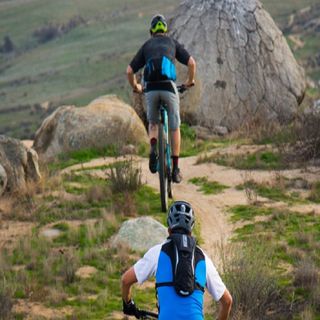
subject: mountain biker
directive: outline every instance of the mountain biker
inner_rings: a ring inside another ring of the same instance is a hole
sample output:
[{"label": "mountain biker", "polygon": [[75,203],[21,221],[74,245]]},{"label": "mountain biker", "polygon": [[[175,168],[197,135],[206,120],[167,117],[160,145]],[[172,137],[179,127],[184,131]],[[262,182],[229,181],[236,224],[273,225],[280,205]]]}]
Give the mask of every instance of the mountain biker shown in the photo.
[{"label": "mountain biker", "polygon": [[[193,280],[195,284],[194,290],[191,295],[186,296],[182,296],[177,293],[176,284],[179,281],[185,283],[189,282],[186,276],[180,281],[178,272],[182,273],[186,269],[179,268],[179,264],[174,266],[172,263],[172,255],[176,256],[177,252],[172,248],[176,248],[174,237],[183,237],[188,241],[194,239],[191,234],[195,219],[192,207],[188,202],[182,201],[175,201],[169,209],[167,220],[169,237],[166,241],[153,247],[137,262],[124,273],[122,277],[122,287],[123,309],[124,314],[139,317],[139,311],[131,297],[131,288],[133,284],[137,282],[141,284],[152,276],[155,276],[160,320],[203,320],[203,302],[204,286],[215,300],[219,301],[220,307],[218,317],[219,320],[224,320],[228,319],[232,303],[232,298],[229,292],[220,277],[210,258],[204,253],[200,247],[194,245],[194,255],[192,258],[194,274]],[[173,276],[174,270],[178,269],[177,273]],[[179,261],[184,259],[175,259]]]},{"label": "mountain biker", "polygon": [[176,80],[175,59],[188,67],[188,78],[184,84],[187,87],[193,86],[195,82],[195,76],[196,64],[194,59],[180,43],[167,35],[168,28],[166,20],[163,15],[157,14],[152,18],[150,29],[151,38],[143,44],[127,68],[127,74],[128,80],[134,91],[141,94],[143,91],[142,85],[138,83],[135,75],[140,69],[144,67],[145,96],[147,107],[147,117],[149,124],[150,151],[149,160],[149,168],[152,173],[157,173],[157,161],[158,157],[156,149],[157,143],[159,115],[158,106],[161,99],[168,107],[169,120],[172,142],[172,157],[173,165],[172,180],[176,183],[180,183],[182,179],[178,164],[179,160],[181,135],[180,134],[180,103],[176,85],[174,81]]}]

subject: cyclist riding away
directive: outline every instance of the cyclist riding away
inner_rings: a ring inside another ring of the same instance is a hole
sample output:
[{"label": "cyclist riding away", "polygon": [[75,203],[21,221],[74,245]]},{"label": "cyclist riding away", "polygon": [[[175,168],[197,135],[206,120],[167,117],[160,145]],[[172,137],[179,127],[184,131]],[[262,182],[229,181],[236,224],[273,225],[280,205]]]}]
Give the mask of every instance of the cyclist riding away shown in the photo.
[{"label": "cyclist riding away", "polygon": [[224,320],[228,319],[232,303],[232,297],[220,277],[210,258],[206,255],[200,247],[195,244],[195,240],[191,235],[195,220],[193,209],[189,203],[184,201],[175,201],[169,209],[167,220],[169,236],[166,241],[153,247],[137,262],[122,275],[122,283],[123,312],[127,315],[132,315],[139,319],[139,311],[131,297],[131,288],[133,284],[137,282],[141,284],[152,276],[155,276],[160,320],[204,320],[203,310],[204,290],[205,287],[214,299],[219,302],[220,306],[218,317],[219,320]]},{"label": "cyclist riding away", "polygon": [[[180,104],[178,92],[175,82],[176,78],[175,59],[188,67],[188,78],[184,84],[187,87],[193,86],[195,82],[195,76],[196,64],[194,59],[180,43],[167,35],[168,28],[166,20],[163,15],[158,14],[152,18],[150,30],[151,38],[143,44],[127,68],[127,74],[128,80],[134,91],[138,93],[145,92],[147,108],[147,117],[149,124],[149,136],[151,146],[149,160],[149,168],[152,173],[157,173],[157,162],[158,158],[157,151],[157,145],[159,114],[158,108],[160,100],[164,102],[168,107],[169,121],[169,126],[171,131],[173,168],[172,177],[173,182],[180,183],[182,178],[178,164],[179,160],[181,135],[180,137]],[[145,66],[143,79],[145,84],[144,91],[141,84],[137,83],[135,73]]]}]

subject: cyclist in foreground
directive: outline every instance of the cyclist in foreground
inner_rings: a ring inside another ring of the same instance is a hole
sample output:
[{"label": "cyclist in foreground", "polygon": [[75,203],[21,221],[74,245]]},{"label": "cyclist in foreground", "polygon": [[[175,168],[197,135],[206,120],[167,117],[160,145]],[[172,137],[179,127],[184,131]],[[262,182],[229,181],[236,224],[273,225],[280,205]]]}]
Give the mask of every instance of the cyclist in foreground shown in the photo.
[{"label": "cyclist in foreground", "polygon": [[139,310],[132,299],[131,292],[132,285],[137,282],[141,284],[152,276],[155,276],[158,301],[159,315],[159,320],[204,320],[203,310],[204,290],[205,286],[215,301],[219,301],[220,306],[218,320],[224,320],[228,319],[232,303],[232,297],[220,277],[210,258],[204,253],[200,247],[196,246],[195,241],[191,234],[195,221],[193,210],[190,204],[184,201],[177,201],[173,203],[169,209],[167,220],[169,237],[166,241],[153,247],[137,262],[122,275],[122,283],[123,312],[127,315],[132,315],[139,319]]},{"label": "cyclist in foreground", "polygon": [[152,18],[150,30],[151,38],[143,44],[127,68],[127,74],[128,80],[134,91],[141,94],[143,91],[142,85],[138,83],[135,75],[140,69],[144,67],[144,74],[143,78],[145,83],[145,93],[147,108],[147,117],[149,124],[149,135],[151,148],[149,158],[149,168],[152,173],[157,173],[157,145],[159,114],[158,108],[160,99],[168,106],[169,126],[171,131],[173,168],[172,175],[173,182],[180,183],[182,179],[178,163],[179,161],[181,136],[180,135],[180,105],[179,96],[175,82],[176,78],[175,59],[188,67],[188,78],[184,84],[187,87],[193,86],[195,82],[195,78],[196,64],[194,59],[180,43],[167,35],[168,27],[164,16],[158,14]]}]

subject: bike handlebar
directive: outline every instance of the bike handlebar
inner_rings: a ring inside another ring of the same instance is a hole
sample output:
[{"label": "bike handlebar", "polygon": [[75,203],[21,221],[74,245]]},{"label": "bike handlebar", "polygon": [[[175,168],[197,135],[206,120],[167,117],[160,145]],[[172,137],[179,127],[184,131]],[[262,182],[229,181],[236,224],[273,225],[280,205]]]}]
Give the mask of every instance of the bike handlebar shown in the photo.
[{"label": "bike handlebar", "polygon": [[186,91],[192,87],[193,85],[194,87],[194,83],[192,86],[188,87],[186,85],[182,84],[180,85],[178,85],[177,88],[179,93],[182,93]]},{"label": "bike handlebar", "polygon": [[[180,85],[178,85],[177,88],[178,92],[181,93],[182,93],[186,91],[192,87],[193,85],[194,87],[194,84],[189,87],[185,86],[187,85],[182,84]],[[138,92],[133,89],[133,92],[136,93]],[[144,88],[142,94],[144,94],[145,93]]]}]

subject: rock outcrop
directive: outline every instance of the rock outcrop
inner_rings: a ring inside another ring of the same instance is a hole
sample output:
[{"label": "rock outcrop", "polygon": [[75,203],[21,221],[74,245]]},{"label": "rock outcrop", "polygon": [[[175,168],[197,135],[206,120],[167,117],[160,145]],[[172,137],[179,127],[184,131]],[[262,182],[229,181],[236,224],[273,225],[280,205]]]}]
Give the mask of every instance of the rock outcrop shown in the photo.
[{"label": "rock outcrop", "polygon": [[150,217],[139,217],[141,218],[132,219],[124,222],[119,231],[117,235],[113,238],[112,243],[113,246],[117,246],[119,244],[123,244],[129,247],[130,249],[138,251],[146,251],[151,247],[165,240],[168,235],[167,230],[162,224]]},{"label": "rock outcrop", "polygon": [[39,181],[41,177],[38,164],[38,154],[32,149],[25,147],[23,143],[18,140],[1,135],[0,136],[0,195],[5,192],[13,193],[20,190],[24,190],[29,182],[35,182]]},{"label": "rock outcrop", "polygon": [[[187,92],[181,103],[181,117],[191,123],[209,127],[222,126],[226,127],[230,130],[236,129],[248,120],[258,118],[264,121],[274,120],[284,122],[290,120],[303,98],[305,89],[305,78],[303,69],[298,65],[283,36],[271,17],[264,9],[260,2],[255,0],[187,0],[182,2],[174,14],[170,25],[171,35],[184,45],[197,60],[197,83],[195,87]],[[179,68],[179,79],[186,79],[184,73],[186,69]]]},{"label": "rock outcrop", "polygon": [[111,144],[121,146],[128,144],[136,145],[147,141],[147,133],[143,124],[133,109],[115,96],[103,96],[98,98],[85,107],[65,106],[60,107],[44,121],[36,133],[34,144],[34,148],[38,153],[41,160],[50,161],[60,154],[82,149],[95,148],[97,149],[105,147]]}]

